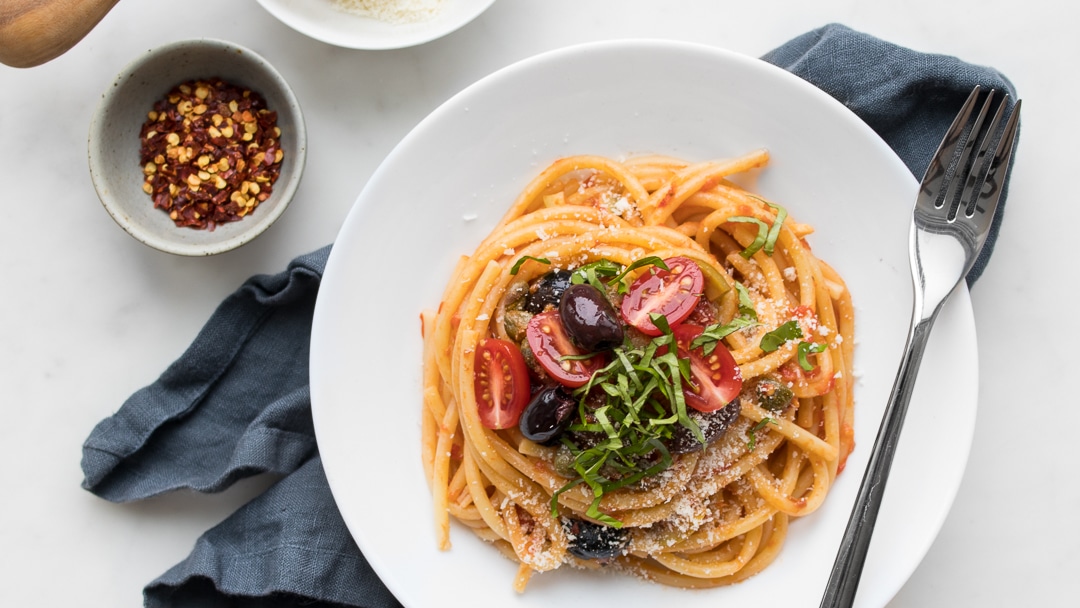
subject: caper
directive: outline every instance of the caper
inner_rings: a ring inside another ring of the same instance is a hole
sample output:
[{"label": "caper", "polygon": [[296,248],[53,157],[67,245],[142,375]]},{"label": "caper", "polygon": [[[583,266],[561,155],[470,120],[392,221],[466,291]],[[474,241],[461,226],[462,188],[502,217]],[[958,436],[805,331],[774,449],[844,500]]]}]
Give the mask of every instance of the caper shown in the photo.
[{"label": "caper", "polygon": [[519,348],[529,370],[538,378],[547,378],[547,375],[543,368],[537,360],[534,353],[528,343],[527,339],[523,338],[518,343]]},{"label": "caper", "polygon": [[504,305],[507,310],[514,309],[520,309],[529,290],[529,286],[524,280],[515,280],[509,284],[503,298]]},{"label": "caper", "polygon": [[793,392],[789,387],[774,377],[770,376],[763,376],[756,379],[750,388],[752,398],[758,402],[761,407],[772,412],[779,412],[785,409],[794,397]]},{"label": "caper", "polygon": [[530,313],[522,310],[507,309],[504,314],[504,327],[507,334],[513,341],[519,342],[525,339],[526,335],[526,329],[529,321],[534,315]]},{"label": "caper", "polygon": [[563,444],[560,444],[553,459],[553,467],[555,472],[562,477],[572,479],[578,476],[577,472],[574,468],[575,458],[570,448]]}]

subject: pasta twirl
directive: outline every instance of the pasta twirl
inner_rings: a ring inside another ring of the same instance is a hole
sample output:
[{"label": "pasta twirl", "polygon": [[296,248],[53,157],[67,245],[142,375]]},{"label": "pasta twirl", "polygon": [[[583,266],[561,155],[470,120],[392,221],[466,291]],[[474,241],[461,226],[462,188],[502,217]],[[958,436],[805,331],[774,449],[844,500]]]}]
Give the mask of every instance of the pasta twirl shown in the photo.
[{"label": "pasta twirl", "polygon": [[[735,185],[728,177],[766,165],[768,153],[759,151],[729,161],[693,163],[658,155],[621,161],[580,155],[558,160],[535,178],[472,255],[460,259],[437,309],[423,312],[424,349],[423,460],[431,487],[440,548],[449,549],[451,517],[521,565],[513,586],[523,592],[531,575],[566,565],[620,569],[666,585],[695,588],[730,585],[763,570],[779,553],[791,519],[817,510],[853,447],[853,314],[851,298],[840,275],[813,254],[805,239],[813,229],[790,218],[785,209]],[[616,320],[616,341],[597,348],[567,317],[578,303],[589,315]]]}]

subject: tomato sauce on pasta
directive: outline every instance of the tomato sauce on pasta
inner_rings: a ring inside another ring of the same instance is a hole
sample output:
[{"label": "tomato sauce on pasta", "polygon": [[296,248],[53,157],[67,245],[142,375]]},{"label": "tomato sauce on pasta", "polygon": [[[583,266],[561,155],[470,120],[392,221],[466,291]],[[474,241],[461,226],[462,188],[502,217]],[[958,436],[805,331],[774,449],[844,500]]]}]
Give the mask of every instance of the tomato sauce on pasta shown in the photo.
[{"label": "tomato sauce on pasta", "polygon": [[713,587],[741,581],[765,568],[780,552],[791,520],[819,508],[853,448],[853,307],[845,282],[827,263],[815,257],[806,239],[813,228],[792,218],[785,208],[737,186],[730,177],[766,166],[769,155],[763,149],[731,160],[695,163],[663,156],[641,156],[619,161],[594,155],[560,158],[531,181],[492,232],[471,255],[460,258],[437,308],[421,313],[424,338],[422,458],[432,491],[439,548],[450,548],[451,517],[520,565],[513,587],[524,592],[531,575],[565,566],[622,570],[667,585],[692,588]]}]

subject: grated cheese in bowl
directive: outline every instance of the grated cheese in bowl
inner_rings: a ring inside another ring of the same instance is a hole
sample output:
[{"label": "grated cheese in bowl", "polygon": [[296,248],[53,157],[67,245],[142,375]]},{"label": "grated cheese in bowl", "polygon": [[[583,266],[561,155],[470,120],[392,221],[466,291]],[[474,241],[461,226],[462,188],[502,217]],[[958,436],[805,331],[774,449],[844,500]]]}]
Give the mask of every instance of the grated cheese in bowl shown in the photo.
[{"label": "grated cheese in bowl", "polygon": [[384,22],[396,24],[416,23],[432,19],[440,10],[443,0],[333,0],[334,7],[345,12],[372,18]]}]

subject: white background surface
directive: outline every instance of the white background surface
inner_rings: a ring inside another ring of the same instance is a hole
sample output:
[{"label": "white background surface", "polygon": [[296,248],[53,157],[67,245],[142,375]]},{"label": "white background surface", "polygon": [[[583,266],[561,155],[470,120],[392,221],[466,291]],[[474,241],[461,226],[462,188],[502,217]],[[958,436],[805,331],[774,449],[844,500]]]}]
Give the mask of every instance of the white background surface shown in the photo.
[{"label": "white background surface", "polygon": [[[1080,361],[1071,323],[1077,292],[1071,228],[1080,218],[1066,179],[1076,172],[1074,105],[1080,88],[1070,71],[1080,56],[1077,10],[1063,0],[1011,3],[970,0],[873,3],[847,0],[736,3],[608,0],[501,0],[474,22],[447,37],[417,48],[389,51],[346,51],[306,38],[278,22],[251,0],[234,0],[209,13],[164,3],[126,1],[118,5],[74,50],[43,66],[22,71],[0,65],[0,250],[6,265],[0,293],[0,548],[0,605],[137,606],[143,586],[187,555],[197,537],[267,485],[268,479],[249,480],[216,497],[179,493],[129,505],[110,504],[80,489],[80,445],[96,422],[114,412],[128,395],[151,381],[183,351],[221,299],[253,273],[278,271],[292,258],[331,242],[366,179],[402,136],[442,101],[493,70],[545,50],[585,41],[629,37],[673,38],[710,44],[757,56],[808,30],[835,20],[900,44],[997,67],[1013,80],[1025,102],[1023,131],[1004,226],[992,264],[971,293],[980,340],[980,408],[969,466],[952,511],[926,559],[889,607],[1071,605],[1080,591],[1080,521],[1074,516],[1080,493],[1074,474],[1071,430],[1080,425],[1080,406],[1071,382]],[[204,259],[179,258],[148,249],[118,228],[97,202],[86,166],[86,139],[91,113],[104,88],[131,58],[162,42],[200,36],[224,38],[252,48],[272,62],[293,86],[307,115],[309,162],[297,199],[275,227],[238,251]]]}]

